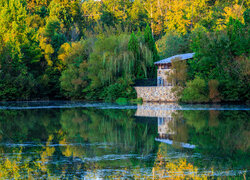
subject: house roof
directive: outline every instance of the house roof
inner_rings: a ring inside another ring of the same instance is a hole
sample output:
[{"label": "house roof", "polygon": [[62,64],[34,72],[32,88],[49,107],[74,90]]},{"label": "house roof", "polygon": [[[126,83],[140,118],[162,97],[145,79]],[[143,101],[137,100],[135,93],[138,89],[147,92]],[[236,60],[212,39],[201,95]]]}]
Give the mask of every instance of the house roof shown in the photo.
[{"label": "house roof", "polygon": [[193,57],[195,53],[189,53],[185,54],[182,54],[173,56],[162,60],[158,61],[154,63],[155,65],[160,64],[164,64],[171,63],[172,60],[176,58],[180,58],[182,60],[190,59],[193,58]]}]

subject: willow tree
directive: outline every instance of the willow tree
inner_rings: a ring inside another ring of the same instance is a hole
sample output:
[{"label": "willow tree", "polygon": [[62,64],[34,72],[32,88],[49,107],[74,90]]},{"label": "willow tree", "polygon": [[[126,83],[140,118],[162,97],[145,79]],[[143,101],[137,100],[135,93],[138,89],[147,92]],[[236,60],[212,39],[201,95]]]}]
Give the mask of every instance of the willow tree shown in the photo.
[{"label": "willow tree", "polygon": [[153,64],[152,55],[150,51],[146,46],[141,43],[139,44],[138,49],[141,53],[140,60],[139,58],[140,63],[138,63],[138,59],[135,57],[133,52],[128,49],[129,40],[129,36],[125,34],[122,34],[117,36],[113,35],[106,38],[101,38],[97,40],[93,48],[93,52],[90,56],[89,65],[89,76],[92,81],[92,87],[99,87],[105,85],[109,85],[115,82],[119,78],[130,79],[134,79],[136,76],[136,72],[139,68],[143,71],[145,76],[147,76],[147,68]]}]

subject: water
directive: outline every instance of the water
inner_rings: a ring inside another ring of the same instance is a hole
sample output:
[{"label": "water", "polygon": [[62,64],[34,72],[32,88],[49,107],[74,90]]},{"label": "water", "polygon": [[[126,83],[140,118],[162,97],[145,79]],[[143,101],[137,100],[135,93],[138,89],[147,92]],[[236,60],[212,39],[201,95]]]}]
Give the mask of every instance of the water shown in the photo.
[{"label": "water", "polygon": [[143,179],[160,179],[191,178],[195,179],[218,178],[226,179],[230,177],[235,178],[248,179],[250,167],[249,150],[250,140],[249,141],[250,129],[249,121],[250,117],[250,107],[245,105],[196,105],[156,104],[148,103],[141,105],[122,105],[102,103],[91,103],[58,101],[56,102],[18,102],[0,103],[0,179],[26,179],[30,177],[37,179]]}]

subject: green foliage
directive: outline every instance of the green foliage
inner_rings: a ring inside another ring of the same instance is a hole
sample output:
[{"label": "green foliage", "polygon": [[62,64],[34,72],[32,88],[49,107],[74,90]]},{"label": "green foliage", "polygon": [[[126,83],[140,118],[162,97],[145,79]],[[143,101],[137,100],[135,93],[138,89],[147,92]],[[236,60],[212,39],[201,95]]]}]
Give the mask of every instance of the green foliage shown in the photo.
[{"label": "green foliage", "polygon": [[132,99],[136,98],[136,94],[135,89],[130,85],[132,85],[132,81],[131,80],[127,80],[125,81],[121,79],[115,83],[110,85],[105,88],[104,89],[101,95],[102,99],[109,102],[114,101],[120,98],[125,98]]},{"label": "green foliage", "polygon": [[145,29],[144,36],[144,40],[149,49],[151,50],[153,54],[153,58],[154,62],[158,60],[159,60],[159,56],[157,51],[154,38],[152,34],[152,31],[149,25],[147,25]]},{"label": "green foliage", "polygon": [[250,9],[247,9],[244,13],[243,15],[245,24],[248,26],[249,26],[250,22]]},{"label": "green foliage", "polygon": [[121,105],[126,105],[128,103],[128,99],[126,98],[118,98],[115,102]]},{"label": "green foliage", "polygon": [[244,36],[243,31],[244,31],[243,29],[244,25],[238,20],[231,17],[230,16],[229,22],[227,26],[227,31],[230,42],[230,47],[229,47],[231,51],[232,55],[234,55],[238,56],[248,51],[250,46],[247,42],[246,36]]},{"label": "green foliage", "polygon": [[160,39],[156,42],[159,55],[162,59],[173,56],[178,54],[182,54],[187,53],[192,51],[189,48],[189,43],[188,38],[183,36],[179,33],[175,31],[170,31],[167,33]]},{"label": "green foliage", "polygon": [[191,79],[197,75],[204,79],[207,83],[210,80],[217,80],[219,84],[218,86],[219,94],[221,95],[222,101],[246,101],[249,97],[249,93],[247,93],[249,86],[249,78],[245,70],[244,66],[249,68],[249,35],[247,27],[242,24],[239,20],[230,18],[227,27],[227,32],[222,31],[216,32],[208,32],[201,27],[198,28],[193,32],[192,37],[193,38],[192,47],[195,53],[195,59],[188,61],[189,65],[189,69],[188,74]]},{"label": "green foliage", "polygon": [[128,50],[129,50],[134,53],[135,58],[138,58],[139,48],[139,44],[137,39],[134,33],[135,32],[132,32],[128,45]]},{"label": "green foliage", "polygon": [[118,78],[122,77],[125,79],[133,79],[137,77],[141,74],[145,77],[147,76],[147,68],[152,66],[152,59],[151,52],[142,43],[139,47],[140,54],[140,58],[136,58],[132,52],[128,50],[129,36],[125,34],[119,35],[114,35],[107,37],[99,38],[95,43],[93,48],[93,52],[90,56],[89,63],[89,77],[92,81],[91,80],[91,85],[94,89],[105,85],[109,85],[115,82]]},{"label": "green foliage", "polygon": [[181,58],[177,58],[173,59],[171,63],[172,67],[171,67],[173,70],[173,72],[169,73],[168,78],[168,82],[173,82],[175,86],[176,85],[179,86],[184,87],[185,83],[187,80],[187,65],[186,61],[183,61],[179,59]]},{"label": "green foliage", "polygon": [[66,64],[66,67],[62,74],[60,78],[61,87],[65,96],[69,98],[78,99],[80,99],[84,97],[83,89],[85,89],[88,85],[88,66],[87,61],[91,51],[90,41],[83,41],[83,40],[77,43],[72,43],[72,45],[66,44],[65,45],[61,47],[59,58]]},{"label": "green foliage", "polygon": [[205,80],[201,79],[200,77],[196,77],[194,80],[187,82],[187,87],[183,90],[182,94],[181,99],[182,102],[199,103],[204,102],[208,102],[207,87]]},{"label": "green foliage", "polygon": [[[249,75],[248,71],[250,42],[249,33],[249,3],[241,1],[220,1],[196,0],[192,1],[182,0],[171,1],[165,0],[158,1],[138,0],[133,1],[125,0],[82,1],[78,0],[0,0],[0,63],[1,91],[0,100],[52,99],[57,98],[92,99],[98,100],[105,99],[101,90],[117,83],[120,79],[124,81],[148,78],[156,78],[156,67],[152,64],[160,58],[165,58],[177,54],[190,52],[190,46],[196,54],[194,60],[188,61],[188,79],[193,79],[197,75],[206,81],[215,80],[219,81],[218,90],[222,101],[247,101],[249,97]],[[156,47],[155,40],[159,39]],[[163,32],[167,33],[162,36]]]}]

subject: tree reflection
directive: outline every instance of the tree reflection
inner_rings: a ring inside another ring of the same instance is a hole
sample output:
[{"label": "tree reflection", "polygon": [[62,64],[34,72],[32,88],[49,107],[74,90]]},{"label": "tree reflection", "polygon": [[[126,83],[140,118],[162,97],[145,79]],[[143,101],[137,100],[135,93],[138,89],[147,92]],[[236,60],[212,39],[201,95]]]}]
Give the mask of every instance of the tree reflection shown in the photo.
[{"label": "tree reflection", "polygon": [[[62,129],[65,132],[67,132],[66,141],[71,142],[77,140],[78,143],[94,143],[101,142],[105,144],[113,144],[117,151],[121,152],[125,152],[129,151],[146,155],[151,152],[154,148],[154,136],[151,135],[156,133],[156,126],[150,126],[146,123],[139,123],[135,122],[134,116],[134,111],[128,110],[102,110],[90,109],[88,110],[84,110],[78,111],[72,110],[68,110],[62,113],[61,119]],[[98,153],[96,149],[94,153],[96,155],[100,154],[104,151],[102,148]]]},{"label": "tree reflection", "polygon": [[[75,108],[76,109],[46,110],[24,110],[20,111],[12,110],[0,111],[0,179],[12,178],[16,179],[33,177],[52,178],[97,178],[101,177],[108,178],[116,178],[129,177],[136,179],[205,179],[212,173],[203,173],[204,169],[207,171],[220,170],[224,171],[238,169],[244,170],[249,168],[249,124],[249,113],[245,111],[172,111],[157,113],[149,112],[156,115],[161,114],[158,118],[154,117],[149,120],[145,118],[139,119],[134,116],[135,110],[96,109],[92,108],[85,109]],[[172,144],[166,144],[156,141],[157,139],[164,140],[171,140]],[[187,149],[183,144],[195,145],[195,149]],[[183,155],[175,158],[171,157],[171,152]],[[106,169],[118,170],[111,173],[102,172]],[[136,155],[136,159],[132,156],[126,157],[126,155]],[[198,152],[200,157],[192,155]],[[150,156],[149,160],[142,158]]]},{"label": "tree reflection", "polygon": [[187,111],[183,111],[183,116],[190,128],[190,141],[199,146],[198,150],[199,150],[203,153],[226,156],[234,157],[241,156],[249,151],[250,144],[249,133],[249,113],[246,111]]},{"label": "tree reflection", "polygon": [[173,160],[169,158],[167,158],[167,145],[162,143],[159,146],[159,147],[153,169],[152,168],[153,179],[207,179],[207,176],[210,176],[211,174],[204,175],[200,175],[198,172],[198,168],[187,162],[186,158],[180,158],[176,160]]}]

